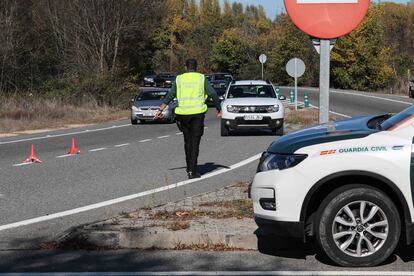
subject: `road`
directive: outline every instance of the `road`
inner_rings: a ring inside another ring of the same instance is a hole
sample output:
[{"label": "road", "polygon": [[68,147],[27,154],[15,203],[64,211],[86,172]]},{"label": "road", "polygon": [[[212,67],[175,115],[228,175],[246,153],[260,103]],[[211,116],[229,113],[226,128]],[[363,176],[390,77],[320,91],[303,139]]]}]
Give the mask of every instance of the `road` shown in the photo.
[{"label": "road", "polygon": [[[5,138],[0,138],[0,250],[37,248],[40,242],[47,240],[53,240],[71,227],[104,219],[116,215],[122,211],[130,211],[150,205],[177,200],[181,198],[220,188],[240,180],[248,180],[253,177],[257,164],[256,157],[276,138],[266,133],[259,135],[251,133],[233,137],[219,137],[219,121],[215,117],[214,110],[210,110],[206,119],[206,127],[200,151],[200,171],[206,178],[193,182],[183,182],[186,178],[182,136],[174,124],[148,124],[132,126],[126,121],[68,130],[55,131],[39,134]],[[333,90],[331,94],[331,110],[347,116],[389,112],[397,112],[414,103],[410,98]],[[37,155],[44,163],[25,166],[16,166],[27,156],[31,144],[36,145]],[[84,154],[70,157],[61,157],[69,149],[71,137],[76,137],[77,144]],[[317,89],[299,89],[299,99],[303,101],[303,92],[309,92],[311,104],[317,105]],[[289,88],[282,88],[282,94],[288,95]],[[166,187],[162,192],[156,189]]]}]

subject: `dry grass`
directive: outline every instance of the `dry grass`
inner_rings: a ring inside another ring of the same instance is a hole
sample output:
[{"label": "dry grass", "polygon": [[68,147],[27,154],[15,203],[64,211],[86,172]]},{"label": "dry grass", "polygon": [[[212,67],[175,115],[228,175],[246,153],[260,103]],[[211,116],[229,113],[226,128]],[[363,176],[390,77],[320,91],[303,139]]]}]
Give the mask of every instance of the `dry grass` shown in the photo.
[{"label": "dry grass", "polygon": [[189,210],[177,210],[172,212],[164,211],[159,211],[154,213],[150,215],[150,219],[155,220],[166,220],[181,221],[192,220],[203,217],[208,217],[214,219],[219,219],[236,218],[240,219],[245,218],[252,218],[253,214],[253,209],[252,204],[250,200],[240,199],[242,200],[223,201],[219,201],[208,203],[200,204],[200,207],[209,207],[222,208],[217,211],[211,211],[195,209]]},{"label": "dry grass", "polygon": [[[286,113],[285,118],[286,122],[293,124],[299,124],[307,126],[311,125],[315,125],[319,123],[319,112],[318,110],[309,108],[310,109],[300,109],[296,111],[294,110],[290,110],[290,111]],[[336,116],[330,115],[330,120],[336,120],[337,118]]]},{"label": "dry grass", "polygon": [[183,250],[202,251],[228,251],[226,252],[233,251],[247,251],[244,249],[242,249],[229,246],[225,244],[214,244],[204,243],[202,244],[193,244],[191,245],[179,244],[173,249],[176,250]]},{"label": "dry grass", "polygon": [[25,97],[13,96],[11,97],[0,97],[0,134],[8,133],[12,133],[29,130],[59,128],[74,124],[89,124],[98,123],[125,118],[128,116],[128,111],[106,106],[101,106],[91,99],[86,99],[78,106],[68,104],[61,100],[42,99],[31,96]]}]

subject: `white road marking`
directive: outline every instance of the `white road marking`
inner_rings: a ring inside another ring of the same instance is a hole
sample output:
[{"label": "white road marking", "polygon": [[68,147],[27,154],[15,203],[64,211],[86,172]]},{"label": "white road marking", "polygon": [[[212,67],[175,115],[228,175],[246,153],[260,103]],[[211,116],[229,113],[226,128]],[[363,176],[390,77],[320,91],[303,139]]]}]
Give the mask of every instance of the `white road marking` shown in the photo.
[{"label": "white road marking", "polygon": [[[87,275],[95,276],[105,274],[103,275],[114,276],[124,275],[129,276],[142,276],[146,275],[151,276],[165,276],[169,275],[176,276],[187,276],[194,275],[211,276],[215,275],[234,276],[251,276],[255,275],[274,276],[315,276],[319,275],[324,276],[345,276],[393,276],[409,276],[414,275],[414,272],[408,271],[370,271],[366,270],[356,271],[339,270],[337,271],[182,271],[154,272],[104,272],[106,273],[98,272],[88,272]],[[86,275],[82,272],[78,273],[71,272],[69,273],[52,273],[55,275]]]},{"label": "white road marking", "polygon": [[73,155],[69,154],[65,154],[65,155],[58,156],[55,158],[63,158],[70,157]]},{"label": "white road marking", "polygon": [[35,163],[33,162],[29,162],[25,163],[15,164],[12,166],[16,167],[23,166],[32,165]]},{"label": "white road marking", "polygon": [[[404,101],[391,99],[389,98],[371,95],[361,94],[352,92],[348,92],[332,89],[329,91],[332,93],[348,95],[363,97],[372,98],[386,101],[398,103],[408,105],[413,105],[412,103]],[[301,88],[301,90],[319,91],[319,89],[315,88]]]},{"label": "white road marking", "polygon": [[124,127],[131,126],[131,124],[126,124],[124,125],[114,126],[103,128],[96,129],[92,130],[85,130],[74,132],[62,134],[49,135],[38,137],[29,138],[16,140],[1,142],[0,141],[0,145],[5,144],[9,144],[23,142],[38,140],[53,138],[58,137],[68,136],[86,133],[95,132],[113,129],[116,128],[120,128]]},{"label": "white road marking", "polygon": [[126,144],[115,145],[114,147],[116,148],[128,146],[131,144],[129,143],[124,143]]},{"label": "white road marking", "polygon": [[148,142],[153,140],[151,139],[145,139],[147,140],[142,140],[138,142],[143,143]]},{"label": "white road marking", "polygon": [[163,136],[157,137],[157,139],[162,139],[170,137],[170,135],[167,135]]},{"label": "white road marking", "polygon": [[182,135],[184,133],[180,132],[179,133],[175,133],[175,135]]},{"label": "white road marking", "polygon": [[94,152],[106,150],[108,148],[96,148],[98,149],[92,149],[88,151],[90,152]]},{"label": "white road marking", "polygon": [[344,92],[336,90],[331,90],[331,93],[334,93],[348,95],[364,97],[377,99],[386,101],[398,103],[408,105],[412,105],[412,103],[399,100],[396,100],[383,97],[370,95],[361,94],[349,92]]},{"label": "white road marking", "polygon": [[51,220],[68,216],[108,206],[143,197],[165,191],[178,188],[184,186],[204,180],[221,174],[226,173],[246,165],[259,159],[262,154],[260,153],[233,165],[228,168],[224,168],[210,173],[205,175],[201,176],[201,178],[188,180],[176,183],[166,186],[154,189],[149,190],[135,194],[125,196],[110,200],[65,211],[48,215],[25,220],[13,223],[0,226],[0,231],[16,228],[37,223]]},{"label": "white road marking", "polygon": [[[335,115],[341,116],[347,118],[351,118],[353,117],[345,114],[344,114],[336,112],[330,110],[329,112]],[[320,110],[318,109],[320,108],[311,104],[309,104],[309,107],[316,109]],[[297,102],[304,105],[304,103],[299,101]]]},{"label": "white road marking", "polygon": [[208,129],[208,127],[204,127],[204,129]]}]

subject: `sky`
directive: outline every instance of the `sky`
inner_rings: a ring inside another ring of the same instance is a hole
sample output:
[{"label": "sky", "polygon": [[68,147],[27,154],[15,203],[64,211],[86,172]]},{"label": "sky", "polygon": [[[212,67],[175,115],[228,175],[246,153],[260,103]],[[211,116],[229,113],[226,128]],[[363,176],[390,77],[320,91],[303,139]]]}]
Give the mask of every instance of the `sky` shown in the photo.
[{"label": "sky", "polygon": [[[259,5],[260,3],[265,8],[267,15],[269,18],[274,19],[276,15],[276,14],[280,14],[283,10],[284,12],[284,7],[283,0],[228,0],[231,2],[240,2],[244,4],[244,5],[251,4]],[[409,1],[410,0],[393,0],[389,1],[389,0],[387,2],[405,3]],[[224,0],[221,0],[222,3],[224,3]]]}]

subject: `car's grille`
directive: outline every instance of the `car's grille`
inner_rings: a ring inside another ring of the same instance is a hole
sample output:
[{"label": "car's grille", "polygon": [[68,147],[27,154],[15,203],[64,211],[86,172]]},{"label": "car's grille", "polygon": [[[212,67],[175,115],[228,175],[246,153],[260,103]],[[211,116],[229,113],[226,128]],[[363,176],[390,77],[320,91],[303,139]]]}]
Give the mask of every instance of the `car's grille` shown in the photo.
[{"label": "car's grille", "polygon": [[239,109],[237,113],[268,113],[268,109],[274,106],[237,106],[238,110]]},{"label": "car's grille", "polygon": [[141,107],[139,108],[143,111],[147,111],[149,110],[154,111],[158,111],[159,109],[159,107]]}]

